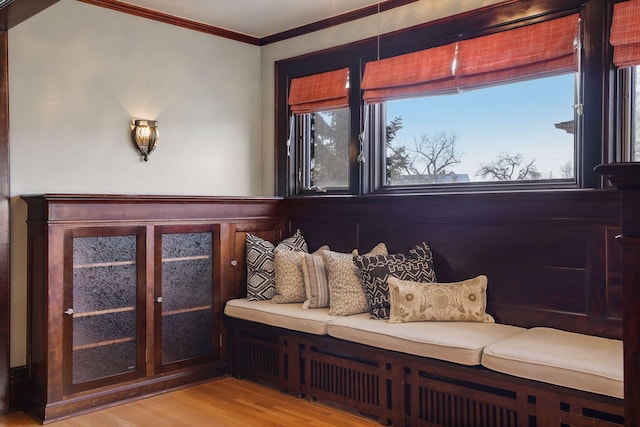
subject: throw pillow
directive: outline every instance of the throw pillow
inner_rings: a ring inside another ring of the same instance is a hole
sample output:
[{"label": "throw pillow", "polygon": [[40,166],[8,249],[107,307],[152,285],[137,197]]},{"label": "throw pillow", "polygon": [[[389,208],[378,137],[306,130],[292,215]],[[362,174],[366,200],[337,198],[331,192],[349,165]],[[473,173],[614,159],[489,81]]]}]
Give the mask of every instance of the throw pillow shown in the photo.
[{"label": "throw pillow", "polygon": [[475,278],[453,283],[421,283],[410,281],[404,281],[390,276],[388,280],[391,304],[389,322],[394,323],[425,321],[470,321],[494,323],[493,317],[486,313],[486,300],[487,276],[481,275]]},{"label": "throw pillow", "polygon": [[[329,307],[329,294],[328,275],[323,258],[321,254],[323,250],[330,250],[329,246],[323,246],[312,254],[305,254],[302,259],[301,264],[306,298],[303,304],[303,308],[308,309],[322,308]],[[357,254],[356,250],[353,254]]]},{"label": "throw pillow", "polygon": [[436,277],[433,265],[433,259],[430,247],[424,241],[406,254],[363,256],[356,256],[352,259],[357,268],[371,314],[372,319],[388,319],[390,310],[388,278],[392,276],[402,280],[409,280],[419,282],[436,282]]},{"label": "throw pillow", "polygon": [[[330,301],[329,315],[348,315],[366,312],[368,308],[365,296],[357,274],[357,269],[353,261],[353,254],[340,253],[329,251],[323,251],[322,255],[328,274]],[[366,255],[383,255],[388,253],[386,246],[382,242]]]},{"label": "throw pillow", "polygon": [[[254,235],[247,233],[245,241],[246,241],[247,286],[247,300],[251,301],[266,300],[272,299],[275,295],[275,276],[274,253],[275,248],[272,243]],[[295,234],[291,237],[282,241],[277,247],[278,249],[308,252],[306,241],[298,229]]]},{"label": "throw pillow", "polygon": [[271,301],[279,304],[304,302],[306,298],[305,286],[302,268],[303,260],[305,256],[318,256],[319,251],[328,250],[329,246],[323,246],[317,250],[314,254],[308,254],[302,251],[294,251],[287,249],[276,248],[274,252],[275,268],[275,290],[276,294]]}]

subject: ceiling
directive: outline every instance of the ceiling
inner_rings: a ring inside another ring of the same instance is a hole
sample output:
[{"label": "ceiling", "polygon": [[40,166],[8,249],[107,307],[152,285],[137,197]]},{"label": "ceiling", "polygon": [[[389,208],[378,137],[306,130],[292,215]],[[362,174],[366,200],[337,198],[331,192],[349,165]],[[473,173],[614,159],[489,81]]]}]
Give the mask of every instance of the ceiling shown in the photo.
[{"label": "ceiling", "polygon": [[262,38],[345,13],[380,3],[382,0],[121,0],[121,2],[220,28],[258,38]]}]

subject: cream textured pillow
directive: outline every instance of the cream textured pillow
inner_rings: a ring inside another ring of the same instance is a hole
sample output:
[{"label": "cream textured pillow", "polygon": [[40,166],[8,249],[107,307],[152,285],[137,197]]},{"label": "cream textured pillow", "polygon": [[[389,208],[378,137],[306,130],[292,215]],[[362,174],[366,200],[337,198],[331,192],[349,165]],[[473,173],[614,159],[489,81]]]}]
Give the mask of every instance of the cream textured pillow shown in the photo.
[{"label": "cream textured pillow", "polygon": [[390,276],[388,280],[390,295],[390,310],[389,323],[395,323],[425,321],[472,321],[494,323],[493,317],[486,313],[486,298],[487,276],[481,275],[475,278],[453,283],[424,283],[400,280]]},{"label": "cream textured pillow", "polygon": [[276,295],[270,300],[274,303],[291,303],[304,302],[306,297],[305,284],[302,267],[303,261],[305,256],[319,256],[320,251],[329,250],[329,246],[323,246],[311,255],[303,251],[293,251],[285,249],[276,249],[274,252],[275,274],[275,291]]},{"label": "cream textured pillow", "polygon": [[305,253],[301,251],[279,250],[275,250],[274,254],[275,264],[275,290],[276,294],[271,301],[278,304],[304,302],[306,294],[305,295],[304,283],[301,270],[300,265]]},{"label": "cream textured pillow", "polygon": [[[358,277],[358,271],[353,261],[353,257],[358,252],[350,254],[327,251],[323,251],[322,255],[328,274],[330,301],[330,307],[329,314],[339,316],[357,314],[366,312],[368,308],[364,291]],[[385,243],[380,243],[365,255],[387,255],[388,253]]]}]

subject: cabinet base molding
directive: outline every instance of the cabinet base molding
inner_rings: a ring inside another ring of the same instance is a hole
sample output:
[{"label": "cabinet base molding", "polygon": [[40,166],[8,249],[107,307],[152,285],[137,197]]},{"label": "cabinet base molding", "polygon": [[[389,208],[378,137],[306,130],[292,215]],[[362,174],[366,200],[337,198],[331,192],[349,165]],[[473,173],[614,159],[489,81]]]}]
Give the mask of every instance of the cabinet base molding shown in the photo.
[{"label": "cabinet base molding", "polygon": [[193,368],[183,371],[167,373],[163,375],[115,385],[99,389],[95,389],[67,397],[60,401],[46,403],[33,400],[28,401],[26,411],[44,424],[53,422],[85,413],[91,412],[111,406],[171,391],[200,382],[227,377],[230,369],[225,362],[216,364]]},{"label": "cabinet base molding", "polygon": [[9,374],[9,404],[8,411],[13,412],[21,410],[25,407],[27,393],[26,393],[28,381],[28,370],[27,366],[10,367]]}]

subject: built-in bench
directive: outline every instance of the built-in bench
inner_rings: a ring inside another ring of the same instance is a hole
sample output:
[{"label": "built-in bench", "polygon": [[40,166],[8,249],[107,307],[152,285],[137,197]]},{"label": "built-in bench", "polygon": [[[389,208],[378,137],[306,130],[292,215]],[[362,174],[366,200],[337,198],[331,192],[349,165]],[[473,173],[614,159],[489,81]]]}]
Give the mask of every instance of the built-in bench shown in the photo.
[{"label": "built-in bench", "polygon": [[[480,275],[488,276],[487,310],[499,324],[523,328],[522,332],[483,347],[481,363],[474,366],[396,351],[390,343],[388,348],[374,347],[375,342],[354,342],[347,336],[336,338],[329,333],[342,322],[358,322],[347,318],[329,319],[326,335],[287,329],[290,324],[225,316],[226,353],[235,375],[268,382],[293,395],[315,398],[370,415],[382,422],[397,425],[462,426],[588,426],[637,425],[640,420],[640,391],[637,337],[640,330],[639,293],[640,225],[639,172],[637,165],[621,165],[619,186],[625,197],[614,189],[602,190],[414,195],[379,195],[368,197],[328,196],[285,199],[282,238],[300,229],[311,249],[327,244],[337,252],[349,252],[354,248],[367,250],[383,240],[391,253],[403,253],[420,241],[429,241],[439,282],[453,282]],[[224,294],[224,301],[245,297],[244,233],[236,231],[234,280]],[[621,392],[619,360],[593,353],[613,343],[619,349],[622,340],[624,348],[624,400]],[[524,339],[530,347],[525,354],[519,340]],[[603,384],[594,390],[594,377]],[[562,346],[552,345],[556,352],[548,350],[554,340]],[[541,377],[539,370],[552,374]],[[573,368],[562,365],[571,360]]]},{"label": "built-in bench", "polygon": [[403,425],[445,425],[484,426],[623,425],[623,370],[621,341],[563,331],[551,328],[525,328],[493,323],[455,322],[422,322],[394,324],[383,320],[373,320],[368,313],[341,317],[328,315],[328,309],[303,309],[300,304],[274,304],[269,301],[250,301],[235,299],[226,303],[225,312],[234,331],[234,374],[259,379],[278,386],[286,392],[339,405],[369,415],[384,424]]}]

